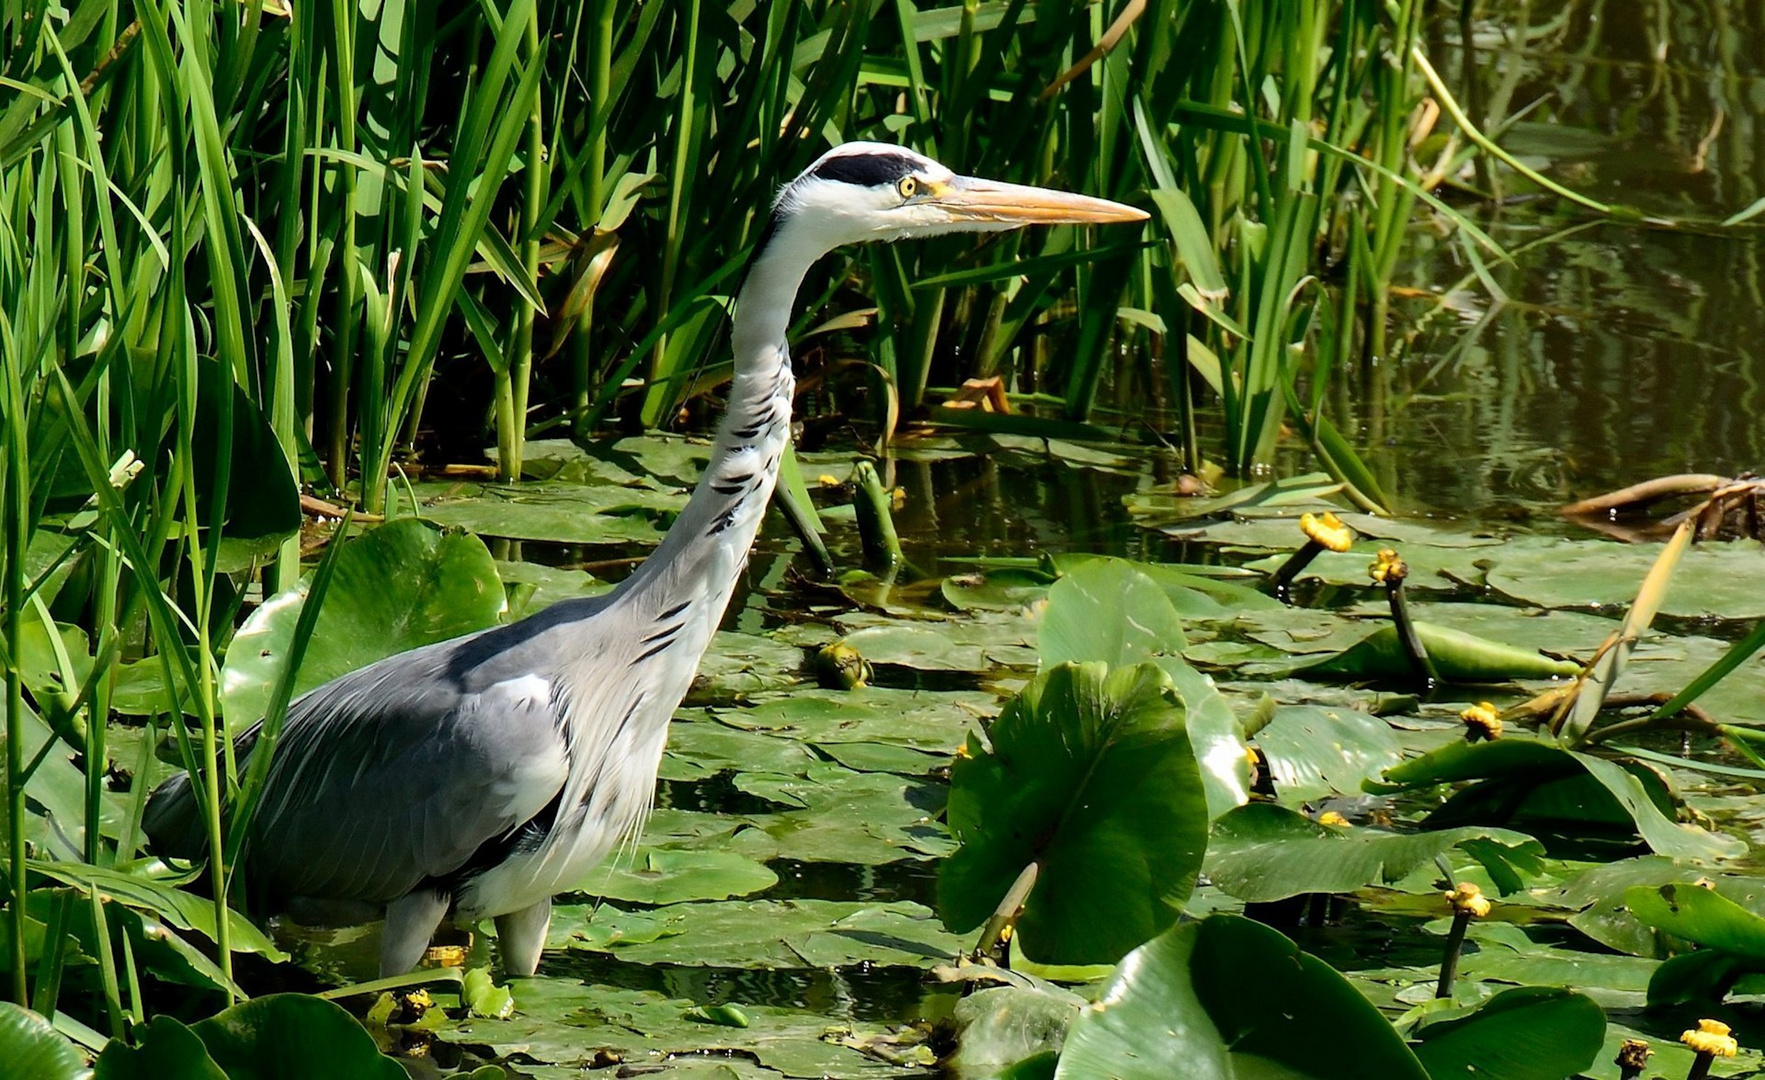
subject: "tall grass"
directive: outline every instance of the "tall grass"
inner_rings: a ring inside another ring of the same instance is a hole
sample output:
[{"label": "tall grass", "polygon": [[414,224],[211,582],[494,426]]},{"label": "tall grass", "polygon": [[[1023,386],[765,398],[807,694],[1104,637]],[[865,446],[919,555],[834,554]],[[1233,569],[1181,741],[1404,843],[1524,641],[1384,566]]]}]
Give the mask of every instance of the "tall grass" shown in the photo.
[{"label": "tall grass", "polygon": [[[862,136],[912,144],[967,172],[1154,203],[1161,214],[1148,235],[1098,248],[1068,231],[846,253],[816,272],[796,332],[851,364],[833,399],[889,431],[900,414],[975,424],[972,414],[934,408],[942,386],[997,375],[1042,425],[1138,414],[1148,391],[1166,396],[1191,464],[1212,453],[1238,472],[1267,463],[1288,419],[1369,506],[1384,498],[1322,410],[1331,367],[1380,344],[1385,289],[1418,188],[1410,148],[1416,4],[1145,0],[1071,6],[995,0],[937,7],[899,0],[759,4],[710,0],[326,4],[165,0],[0,3],[0,349],[3,353],[0,592],[6,673],[7,913],[12,997],[55,1012],[66,956],[56,932],[31,966],[26,943],[70,920],[77,895],[101,924],[119,882],[176,907],[175,881],[149,886],[140,857],[142,789],[111,791],[113,768],[143,772],[150,747],[123,756],[106,739],[119,677],[152,679],[165,689],[147,731],[170,730],[182,762],[199,779],[211,857],[214,986],[232,993],[234,862],[260,777],[241,775],[228,733],[258,718],[222,716],[216,678],[242,610],[301,575],[296,482],[330,486],[375,512],[396,469],[418,464],[438,398],[491,403],[462,421],[516,479],[530,432],[585,432],[612,421],[664,426],[729,374],[721,334],[741,267],[776,187],[833,142]],[[116,1032],[144,1010],[129,938],[102,933],[92,1017]],[[1226,421],[1222,445],[1199,445],[1193,418],[1217,399]]]}]

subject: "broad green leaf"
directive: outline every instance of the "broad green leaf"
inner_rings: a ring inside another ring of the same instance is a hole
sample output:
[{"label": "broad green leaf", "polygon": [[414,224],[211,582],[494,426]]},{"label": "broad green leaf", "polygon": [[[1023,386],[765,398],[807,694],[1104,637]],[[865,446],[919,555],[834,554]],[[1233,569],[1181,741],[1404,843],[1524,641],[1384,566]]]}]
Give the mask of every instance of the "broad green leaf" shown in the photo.
[{"label": "broad green leaf", "polygon": [[1365,886],[1394,881],[1467,841],[1485,840],[1501,847],[1500,857],[1535,872],[1544,847],[1531,837],[1508,829],[1471,827],[1412,833],[1397,833],[1365,827],[1325,826],[1281,807],[1264,803],[1248,805],[1229,812],[1215,823],[1206,865],[1209,878],[1226,893],[1248,902],[1267,902],[1301,894],[1351,892]]},{"label": "broad green leaf", "polygon": [[1205,846],[1206,800],[1184,725],[1184,711],[1168,675],[1150,663],[1109,671],[1101,664],[1062,664],[1045,670],[1008,705],[988,731],[989,748],[973,737],[953,768],[948,820],[961,846],[940,868],[939,904],[947,925],[962,934],[984,922],[1023,869],[1034,861],[1041,869],[1019,925],[1025,954],[1042,963],[1108,963],[1173,923],[1193,888]]},{"label": "broad green leaf", "polygon": [[[555,912],[550,941],[573,948],[606,953],[630,963],[773,970],[827,968],[855,965],[926,967],[955,960],[964,944],[944,929],[929,909],[911,902],[870,903],[805,899],[733,901],[677,904],[629,914],[609,903],[591,909],[559,908]],[[614,934],[597,929],[602,920],[614,922]]]},{"label": "broad green leaf", "polygon": [[1624,891],[1624,903],[1633,915],[1643,923],[1683,939],[1757,963],[1765,964],[1765,918],[1724,897],[1712,889],[1686,882],[1673,882],[1654,887],[1634,886]]},{"label": "broad green leaf", "polygon": [[1543,987],[1518,987],[1496,995],[1471,1014],[1429,1024],[1421,1029],[1415,1053],[1432,1077],[1487,1078],[1491,1080],[1556,1080],[1579,1073],[1593,1064],[1604,1042],[1605,1016],[1599,1006],[1586,995],[1569,990]]},{"label": "broad green leaf", "polygon": [[1241,917],[1218,915],[1171,929],[1127,956],[1095,1005],[1083,1011],[1068,1034],[1056,1075],[1063,1080],[1168,1080],[1173,1077],[1196,1080],[1428,1080],[1429,1076],[1390,1023],[1344,977],[1273,930]]},{"label": "broad green leaf", "polygon": [[591,872],[577,887],[583,891],[610,899],[657,905],[693,900],[723,900],[764,891],[778,882],[777,876],[762,863],[735,852],[687,850],[646,849],[633,858],[610,857],[608,868]]},{"label": "broad green leaf", "polygon": [[168,1015],[159,1015],[135,1031],[134,1047],[114,1039],[104,1048],[95,1065],[94,1080],[159,1080],[170,1077],[192,1080],[232,1080],[209,1054],[201,1039],[182,1022]]},{"label": "broad green leaf", "polygon": [[[418,520],[391,521],[354,540],[339,554],[330,588],[295,683],[296,695],[385,657],[495,625],[507,603],[489,551],[475,535],[441,533]],[[260,718],[289,648],[311,575],[293,590],[271,598],[252,614],[230,644],[222,674],[222,698],[226,713],[239,725]]]},{"label": "broad green leaf", "polygon": [[55,1031],[47,1019],[12,1002],[0,1002],[0,1066],[8,1075],[35,1080],[75,1080],[85,1074],[85,1060],[81,1053],[65,1036]]},{"label": "broad green leaf", "polygon": [[[1417,621],[1416,632],[1440,676],[1447,681],[1474,683],[1575,676],[1582,667],[1574,661],[1557,659],[1453,629]],[[1305,675],[1347,678],[1402,678],[1416,675],[1393,626],[1385,625],[1337,656],[1305,665],[1298,670]]]},{"label": "broad green leaf", "polygon": [[1038,649],[1045,669],[1064,663],[1103,662],[1113,666],[1131,665],[1160,656],[1179,656],[1186,642],[1181,618],[1161,586],[1126,561],[1100,558],[1082,564],[1051,585],[1038,636]]},{"label": "broad green leaf", "polygon": [[1402,743],[1384,720],[1355,710],[1302,705],[1277,707],[1270,722],[1253,737],[1265,760],[1278,795],[1288,805],[1330,794],[1359,794],[1365,781],[1374,780],[1402,758]]},{"label": "broad green leaf", "polygon": [[963,998],[955,1007],[954,1018],[958,1028],[957,1049],[945,1064],[958,1079],[989,1080],[1008,1067],[1040,1053],[1057,1052],[1071,1023],[1087,1003],[1084,998],[1054,985],[1017,974],[1012,984],[982,988]]},{"label": "broad green leaf", "polygon": [[319,1076],[348,1080],[404,1080],[406,1074],[396,1061],[379,1053],[371,1036],[352,1015],[334,1003],[304,994],[283,993],[260,997],[228,1008],[190,1028],[202,1041],[212,1058],[231,1077],[249,1077],[253,1080],[304,1080]]}]

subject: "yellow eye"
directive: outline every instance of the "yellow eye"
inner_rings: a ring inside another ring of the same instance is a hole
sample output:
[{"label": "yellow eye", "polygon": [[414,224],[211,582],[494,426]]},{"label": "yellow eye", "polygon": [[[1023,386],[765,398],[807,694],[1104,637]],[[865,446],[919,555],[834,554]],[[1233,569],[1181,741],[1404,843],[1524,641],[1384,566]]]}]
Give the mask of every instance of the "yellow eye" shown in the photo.
[{"label": "yellow eye", "polygon": [[919,184],[914,176],[903,176],[896,184],[897,191],[901,198],[910,199],[918,193]]}]

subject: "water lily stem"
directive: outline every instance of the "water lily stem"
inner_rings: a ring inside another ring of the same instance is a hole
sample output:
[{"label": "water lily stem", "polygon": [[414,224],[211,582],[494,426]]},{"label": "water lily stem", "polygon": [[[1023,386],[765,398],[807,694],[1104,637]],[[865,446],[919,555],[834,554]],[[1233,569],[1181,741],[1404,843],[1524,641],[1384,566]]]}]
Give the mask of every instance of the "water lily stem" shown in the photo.
[{"label": "water lily stem", "polygon": [[1437,671],[1417,631],[1415,623],[1409,611],[1403,586],[1407,575],[1407,566],[1395,553],[1388,550],[1380,552],[1378,560],[1374,563],[1373,577],[1386,588],[1393,623],[1401,644],[1413,670],[1424,677],[1431,689],[1440,682]]},{"label": "water lily stem", "polygon": [[1447,939],[1438,979],[1436,993],[1436,999],[1451,997],[1460,956],[1466,936],[1468,925],[1472,916],[1468,910],[1456,910]]},{"label": "water lily stem", "polygon": [[1035,885],[1039,874],[1039,863],[1031,862],[1023,870],[997,906],[985,925],[973,954],[975,959],[989,958],[1001,967],[1009,967],[1009,943],[1016,921],[1021,915],[1024,904]]},{"label": "water lily stem", "polygon": [[860,461],[854,471],[855,498],[854,506],[865,562],[874,571],[892,570],[904,566],[906,561],[892,518],[890,493],[886,490],[874,467],[868,461]]},{"label": "water lily stem", "polygon": [[1321,543],[1309,539],[1278,568],[1271,581],[1272,593],[1285,602],[1290,584],[1297,575],[1307,567],[1324,548]]},{"label": "water lily stem", "polygon": [[1710,1073],[1714,1060],[1714,1055],[1707,1052],[1698,1052],[1695,1057],[1686,1075],[1686,1080],[1706,1080]]}]

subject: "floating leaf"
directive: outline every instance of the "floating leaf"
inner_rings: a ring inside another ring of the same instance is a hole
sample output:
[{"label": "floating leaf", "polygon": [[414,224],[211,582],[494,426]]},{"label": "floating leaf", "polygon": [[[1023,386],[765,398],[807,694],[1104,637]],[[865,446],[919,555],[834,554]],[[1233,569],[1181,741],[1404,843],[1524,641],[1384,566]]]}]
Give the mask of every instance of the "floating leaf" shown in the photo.
[{"label": "floating leaf", "polygon": [[1606,1022],[1601,1008],[1586,995],[1565,989],[1521,986],[1498,994],[1469,1015],[1438,1021],[1421,1028],[1415,1054],[1432,1077],[1486,1077],[1495,1080],[1556,1080],[1579,1073],[1593,1064],[1604,1042]]},{"label": "floating leaf", "polygon": [[588,932],[567,942],[575,947],[605,952],[634,963],[761,969],[837,967],[854,964],[926,966],[954,960],[963,947],[961,941],[946,932],[930,910],[912,902],[875,903],[841,902],[808,899],[784,901],[734,901],[672,905],[641,913],[646,924],[637,935],[626,934],[602,943],[593,930],[603,911],[615,918],[624,914],[611,905],[601,905],[587,921]]},{"label": "floating leaf", "polygon": [[1012,701],[989,730],[990,750],[974,738],[953,767],[948,820],[962,847],[940,866],[939,908],[953,930],[966,933],[984,922],[1026,865],[1036,862],[1041,869],[1019,925],[1026,954],[1041,963],[1108,963],[1171,924],[1193,888],[1205,845],[1206,801],[1170,677],[1150,663],[1111,671],[1101,664],[1062,664],[1046,670]]},{"label": "floating leaf", "polygon": [[723,900],[764,891],[777,883],[777,876],[762,863],[735,852],[670,849],[642,849],[634,859],[611,856],[607,868],[591,872],[578,886],[583,891],[609,899],[658,905],[694,900]]},{"label": "floating leaf", "polygon": [[1303,706],[1278,706],[1268,724],[1256,733],[1254,741],[1262,752],[1278,794],[1288,804],[1330,794],[1359,794],[1365,781],[1376,778],[1402,758],[1402,746],[1386,721],[1354,710]]},{"label": "floating leaf", "polygon": [[1068,1034],[1056,1075],[1063,1080],[1170,1080],[1229,1080],[1250,1077],[1281,1077],[1285,1080],[1428,1080],[1428,1075],[1389,1022],[1346,979],[1275,931],[1241,917],[1216,915],[1204,921],[1177,926],[1128,955],[1096,1004],[1082,1012]]},{"label": "floating leaf", "polygon": [[1065,662],[1101,661],[1114,666],[1135,664],[1159,656],[1179,656],[1186,643],[1182,619],[1161,586],[1126,561],[1100,558],[1082,564],[1050,587],[1048,606],[1042,618],[1037,647],[1045,668]]},{"label": "floating leaf", "polygon": [[255,1080],[303,1080],[319,1076],[350,1080],[404,1080],[404,1069],[376,1049],[372,1037],[348,1012],[331,1002],[305,994],[272,994],[235,1005],[189,1027],[164,1014],[137,1030],[137,1046],[133,1049],[113,1040],[98,1061],[94,1080],[132,1080],[175,1076],[207,1080],[225,1077],[249,1077]]},{"label": "floating leaf", "polygon": [[1207,860],[1207,872],[1214,883],[1225,892],[1248,902],[1268,902],[1302,894],[1351,892],[1364,886],[1395,881],[1457,846],[1476,840],[1491,841],[1497,856],[1536,874],[1543,847],[1530,836],[1506,829],[1473,827],[1414,833],[1398,833],[1365,827],[1339,827],[1320,824],[1289,810],[1267,803],[1247,805],[1227,813],[1215,825]]}]

